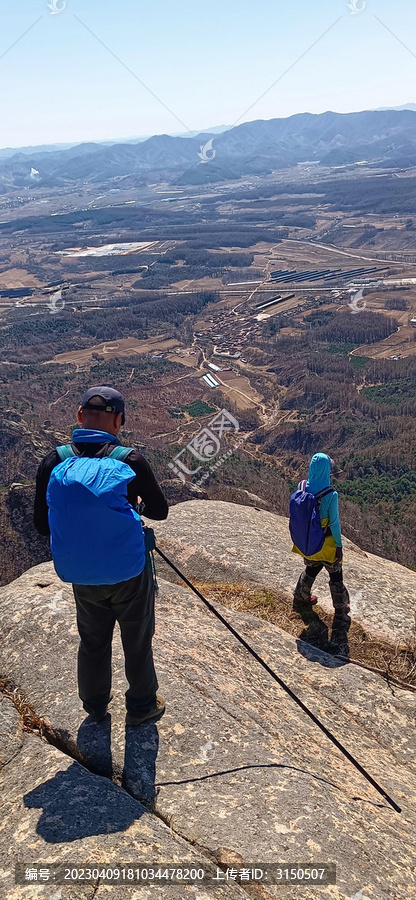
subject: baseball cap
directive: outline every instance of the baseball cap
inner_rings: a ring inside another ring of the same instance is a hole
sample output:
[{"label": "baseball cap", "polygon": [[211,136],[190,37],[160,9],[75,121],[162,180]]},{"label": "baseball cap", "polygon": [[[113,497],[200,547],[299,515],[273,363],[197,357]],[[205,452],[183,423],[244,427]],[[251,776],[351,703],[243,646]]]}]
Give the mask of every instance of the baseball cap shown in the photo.
[{"label": "baseball cap", "polygon": [[105,405],[102,407],[103,411],[114,413],[123,413],[123,419],[122,424],[124,424],[125,403],[122,394],[109,386],[104,386],[102,385],[89,388],[85,393],[82,399],[81,404],[82,408],[89,409],[93,409],[102,408],[95,404],[91,404],[90,401],[92,397],[100,396],[105,401]]}]

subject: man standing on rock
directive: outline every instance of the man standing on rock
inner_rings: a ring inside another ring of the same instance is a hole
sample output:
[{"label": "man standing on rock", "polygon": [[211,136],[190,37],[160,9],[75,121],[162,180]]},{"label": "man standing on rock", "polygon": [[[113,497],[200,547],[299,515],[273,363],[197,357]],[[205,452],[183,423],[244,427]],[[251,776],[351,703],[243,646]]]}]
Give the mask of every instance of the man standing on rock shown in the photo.
[{"label": "man standing on rock", "polygon": [[[298,512],[298,523],[299,543],[304,540],[307,532],[306,540],[312,537],[313,527],[310,516],[303,522],[299,510],[303,504],[307,512],[311,507],[306,505],[311,494],[314,503],[318,502],[318,528],[322,534],[321,547],[318,552],[307,555],[296,545],[293,524],[291,515],[291,532],[294,539],[292,551],[301,554],[304,558],[305,568],[299,579],[294,592],[294,609],[299,605],[314,605],[318,599],[310,592],[315,579],[324,566],[329,574],[329,585],[334,608],[336,615],[341,617],[350,613],[349,594],[343,582],[342,561],[343,557],[341,532],[338,509],[338,494],[330,485],[331,458],[323,453],[316,453],[311,459],[309,467],[308,480],[299,483],[297,493],[291,497],[291,507],[294,513]],[[302,534],[302,524],[305,529],[305,535]]]},{"label": "man standing on rock", "polygon": [[153,575],[146,552],[142,522],[136,510],[138,499],[142,501],[145,515],[154,520],[167,519],[168,504],[148,463],[138,450],[122,447],[117,435],[125,420],[124,397],[110,386],[97,386],[86,391],[78,409],[78,421],[81,427],[73,430],[72,443],[49,453],[41,462],[37,473],[34,515],[34,524],[40,534],[49,535],[55,568],[61,580],[72,582],[76,605],[78,630],[81,637],[78,654],[78,688],[84,709],[96,723],[105,717],[111,696],[111,648],[115,621],[119,622],[125,658],[125,672],[129,687],[126,693],[126,724],[136,726],[149,719],[159,718],[165,710],[164,700],[156,693],[158,685],[153,659],[152,642],[155,624]]}]

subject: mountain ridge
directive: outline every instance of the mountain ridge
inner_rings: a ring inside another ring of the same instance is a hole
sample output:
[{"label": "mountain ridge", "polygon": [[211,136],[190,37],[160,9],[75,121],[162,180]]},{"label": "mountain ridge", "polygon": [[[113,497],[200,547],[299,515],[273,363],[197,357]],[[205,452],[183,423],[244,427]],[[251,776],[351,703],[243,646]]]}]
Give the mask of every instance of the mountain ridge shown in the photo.
[{"label": "mountain ridge", "polygon": [[[225,180],[243,175],[292,166],[308,160],[331,166],[331,153],[338,151],[337,165],[362,161],[364,155],[368,162],[394,165],[398,158],[412,158],[416,152],[416,112],[406,110],[375,110],[356,113],[299,113],[289,117],[243,123],[215,135],[204,131],[193,137],[155,135],[138,143],[113,143],[109,146],[86,144],[46,153],[17,153],[0,161],[0,184],[57,186],[83,179],[92,183],[133,175],[148,175],[149,171],[171,178],[183,175],[186,183],[198,182],[205,171],[212,180]],[[200,165],[197,156],[202,144],[215,139],[215,154],[209,167]],[[30,167],[40,172],[35,182],[30,178]]]}]

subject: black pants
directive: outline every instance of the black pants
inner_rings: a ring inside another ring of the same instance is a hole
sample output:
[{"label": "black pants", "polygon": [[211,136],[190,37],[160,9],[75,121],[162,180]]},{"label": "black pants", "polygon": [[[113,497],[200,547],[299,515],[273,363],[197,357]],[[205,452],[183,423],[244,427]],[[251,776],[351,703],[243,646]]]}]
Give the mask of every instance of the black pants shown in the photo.
[{"label": "black pants", "polygon": [[341,564],[337,562],[333,563],[315,562],[313,563],[305,559],[304,560],[306,567],[306,575],[314,580],[325,565],[325,567],[330,577],[330,584],[338,584],[343,583],[343,573]]},{"label": "black pants", "polygon": [[115,622],[119,622],[125,658],[125,672],[129,687],[126,693],[126,708],[131,714],[138,715],[147,712],[155,706],[158,684],[153,661],[152,640],[155,628],[154,587],[152,573],[145,567],[142,573],[126,581],[111,585],[73,585],[77,614],[77,624],[81,640],[78,653],[78,681],[79,695],[87,712],[93,713],[106,705],[110,698],[111,686],[111,661],[112,639]]}]

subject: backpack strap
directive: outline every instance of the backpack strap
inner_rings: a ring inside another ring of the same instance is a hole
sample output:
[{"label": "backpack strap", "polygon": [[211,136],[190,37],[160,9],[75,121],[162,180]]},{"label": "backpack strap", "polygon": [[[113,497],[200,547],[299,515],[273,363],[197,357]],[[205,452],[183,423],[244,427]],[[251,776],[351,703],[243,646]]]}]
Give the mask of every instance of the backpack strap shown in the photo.
[{"label": "backpack strap", "polygon": [[119,461],[124,461],[127,456],[131,453],[133,448],[123,447],[125,446],[118,445],[112,449],[112,451],[108,454],[107,458],[111,458],[121,460]]},{"label": "backpack strap", "polygon": [[[107,458],[109,457],[123,461],[132,451],[133,448],[122,447],[121,445],[113,448]],[[67,444],[55,448],[58,455],[62,461],[69,458],[78,456],[73,449],[71,444]]]},{"label": "backpack strap", "polygon": [[[113,448],[107,458],[117,459],[122,461],[129,455],[133,448],[124,447],[120,445]],[[77,456],[73,449],[71,444],[67,444],[55,448],[61,461]]]},{"label": "backpack strap", "polygon": [[63,461],[69,458],[77,456],[72,447],[70,443],[66,445],[61,445],[55,448],[58,455],[61,461]]},{"label": "backpack strap", "polygon": [[299,489],[304,492],[305,492],[306,488],[306,484],[307,482],[308,481],[304,480],[300,482]]},{"label": "backpack strap", "polygon": [[150,526],[143,525],[143,530],[145,543],[146,557],[146,565],[149,572],[151,572],[153,579],[153,583],[155,592],[158,592],[159,588],[157,580],[157,576],[154,555],[154,551],[156,548],[156,541],[154,531]]},{"label": "backpack strap", "polygon": [[325,496],[335,491],[335,489],[331,487],[329,487],[320,491],[315,495],[318,502]]}]

